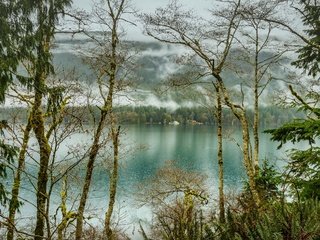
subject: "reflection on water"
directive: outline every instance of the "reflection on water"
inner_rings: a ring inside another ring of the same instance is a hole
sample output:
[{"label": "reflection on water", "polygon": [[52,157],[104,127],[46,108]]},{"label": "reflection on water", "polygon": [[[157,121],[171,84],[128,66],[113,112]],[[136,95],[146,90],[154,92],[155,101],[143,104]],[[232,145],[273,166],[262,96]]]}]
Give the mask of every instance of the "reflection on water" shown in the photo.
[{"label": "reflection on water", "polygon": [[[127,134],[122,137],[122,145],[136,144],[136,146],[145,145],[146,149],[136,152],[134,156],[127,156],[125,162],[124,167],[121,171],[123,183],[130,184],[134,184],[148,178],[154,174],[156,170],[163,166],[166,160],[172,160],[181,168],[207,174],[209,178],[217,179],[217,144],[215,128],[207,126],[128,126],[126,129]],[[241,150],[236,143],[240,143],[241,135],[241,131],[234,131],[232,134],[233,139],[230,138],[224,139],[224,161],[225,177],[227,184],[237,184],[245,175],[244,169],[242,165],[242,157]],[[261,157],[269,156],[275,151],[277,144],[270,142],[268,135],[262,134],[261,139]],[[132,177],[133,182],[126,182],[125,176]]]},{"label": "reflection on water", "polygon": [[[217,192],[218,169],[216,153],[217,151],[217,144],[215,128],[211,126],[168,126],[154,125],[146,126],[133,125],[129,126],[124,126],[124,132],[121,136],[122,162],[120,172],[118,198],[118,202],[131,207],[127,208],[130,213],[131,218],[136,217],[143,218],[144,210],[140,212],[132,208],[132,204],[133,195],[137,190],[137,185],[146,181],[155,174],[158,169],[165,165],[166,161],[170,160],[174,161],[177,166],[188,171],[195,171],[208,176],[208,184],[212,192]],[[242,162],[242,157],[241,150],[236,143],[240,144],[241,134],[240,130],[225,130],[231,137],[224,138],[224,163],[225,185],[226,189],[231,189],[240,190],[242,181],[246,177]],[[95,169],[91,191],[89,206],[95,209],[97,215],[103,216],[103,212],[107,204],[108,194],[108,175],[106,169],[103,164],[99,163]],[[262,158],[274,159],[284,153],[282,152],[276,150],[277,144],[269,140],[270,136],[262,133],[260,138],[261,154]],[[30,191],[31,185],[25,182],[21,195],[31,201],[35,200],[34,192]],[[74,136],[68,140],[68,144],[76,145],[90,140],[90,136]],[[59,204],[59,198],[60,186],[59,185],[53,190],[52,203],[53,212]],[[34,216],[35,207],[26,203],[23,207],[21,216]],[[81,190],[82,183],[73,181],[69,192],[69,196],[78,194]],[[75,175],[80,176],[79,179],[84,175],[83,165],[80,169],[74,170]],[[61,149],[60,156],[64,156],[65,152],[70,151],[66,146]],[[35,168],[28,167],[30,172]]]}]

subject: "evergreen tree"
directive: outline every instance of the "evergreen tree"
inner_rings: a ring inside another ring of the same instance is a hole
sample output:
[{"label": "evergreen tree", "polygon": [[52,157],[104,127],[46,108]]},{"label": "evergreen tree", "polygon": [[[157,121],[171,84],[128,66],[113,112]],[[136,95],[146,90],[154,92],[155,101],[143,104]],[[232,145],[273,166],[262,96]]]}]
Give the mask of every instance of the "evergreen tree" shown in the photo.
[{"label": "evergreen tree", "polygon": [[303,23],[307,28],[305,31],[308,40],[305,46],[304,46],[298,50],[299,55],[297,61],[293,62],[293,65],[306,70],[308,74],[314,77],[320,72],[320,23],[320,3],[316,0],[300,0],[303,7],[302,12],[303,13],[302,18]]},{"label": "evergreen tree", "polygon": [[[22,0],[2,0],[0,3],[0,86],[0,104],[4,101],[5,92],[15,78],[22,84],[30,89],[34,86],[34,76],[17,71],[18,65],[24,62],[32,63],[33,67],[38,63],[49,73],[53,73],[53,68],[51,62],[51,54],[39,51],[40,47],[43,42],[43,36],[53,38],[55,28],[58,20],[58,16],[64,13],[65,7],[70,6],[72,0]],[[35,71],[35,69],[30,70]]]},{"label": "evergreen tree", "polygon": [[[54,73],[54,69],[51,60],[51,47],[59,16],[64,13],[64,9],[71,4],[72,0],[11,0],[5,0],[0,2],[0,26],[1,30],[0,43],[0,102],[4,101],[5,92],[13,81],[16,79],[23,85],[28,87],[28,89],[33,91],[34,98],[29,113],[30,122],[28,122],[29,130],[25,130],[28,136],[31,129],[34,131],[39,147],[39,169],[37,183],[37,212],[35,234],[35,239],[43,239],[46,219],[48,220],[46,208],[47,195],[48,167],[51,151],[49,143],[49,134],[46,132],[44,114],[42,109],[44,98],[49,91],[46,82],[48,76]],[[20,180],[18,179],[17,191],[12,196],[10,207],[10,213],[14,213],[10,218],[10,225],[14,224],[14,214],[16,211]],[[14,239],[12,225],[8,232],[7,239]],[[26,71],[22,72],[18,72],[18,66],[24,66]],[[48,236],[50,236],[49,227],[47,225]]]},{"label": "evergreen tree", "polygon": [[[292,149],[290,156],[291,158],[288,165],[289,173],[289,182],[297,197],[302,198],[320,198],[320,148],[315,145],[320,136],[320,109],[316,104],[320,97],[319,93],[312,91],[303,97],[294,90],[292,86],[289,86],[291,93],[295,98],[300,111],[303,111],[306,115],[306,119],[296,119],[283,125],[279,128],[265,131],[272,134],[272,140],[281,142],[279,148],[285,143],[289,141],[293,143],[304,141],[308,141],[309,145],[308,149],[304,150]],[[301,3],[304,7],[302,13],[302,18],[304,25],[309,29],[305,31],[307,34],[306,40],[307,45],[298,50],[299,53],[298,60],[293,63],[296,66],[305,70],[309,76],[316,78],[320,73],[319,63],[320,59],[320,7],[319,2],[313,1],[301,0]]]},{"label": "evergreen tree", "polygon": [[7,200],[7,191],[5,187],[4,180],[7,176],[7,171],[8,165],[12,163],[17,155],[17,148],[14,146],[7,144],[3,138],[4,136],[4,129],[8,128],[7,123],[5,120],[1,120],[3,121],[0,121],[0,205],[2,205],[6,204]]},{"label": "evergreen tree", "polygon": [[32,55],[33,46],[30,37],[33,31],[33,25],[29,17],[32,10],[31,4],[28,3],[31,1],[11,0],[5,0],[0,2],[0,76],[0,103],[4,102],[4,95],[6,90],[13,80],[15,76],[25,84],[23,77],[18,75],[17,70],[19,63]]}]

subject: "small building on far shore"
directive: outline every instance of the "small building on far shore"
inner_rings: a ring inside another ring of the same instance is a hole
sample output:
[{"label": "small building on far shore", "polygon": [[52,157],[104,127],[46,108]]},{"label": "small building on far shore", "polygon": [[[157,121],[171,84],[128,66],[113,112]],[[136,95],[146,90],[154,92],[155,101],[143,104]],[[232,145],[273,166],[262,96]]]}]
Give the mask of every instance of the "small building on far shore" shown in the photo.
[{"label": "small building on far shore", "polygon": [[179,125],[181,124],[177,121],[173,121],[168,123],[170,124],[168,125]]}]

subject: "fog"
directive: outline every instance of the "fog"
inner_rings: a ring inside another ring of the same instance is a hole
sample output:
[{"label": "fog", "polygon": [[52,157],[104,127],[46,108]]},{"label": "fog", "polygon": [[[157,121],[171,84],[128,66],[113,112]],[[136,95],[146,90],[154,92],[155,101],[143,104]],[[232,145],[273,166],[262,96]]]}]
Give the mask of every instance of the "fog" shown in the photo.
[{"label": "fog", "polygon": [[[192,107],[201,105],[212,104],[212,100],[206,94],[205,86],[200,85],[189,89],[183,89],[184,93],[178,93],[182,90],[172,89],[162,94],[157,93],[156,89],[166,86],[166,81],[171,75],[181,70],[181,65],[176,63],[176,59],[180,56],[188,52],[184,47],[156,42],[144,41],[131,43],[138,48],[129,50],[137,53],[137,58],[138,66],[135,70],[134,86],[118,92],[115,101],[116,106],[151,106],[167,108],[171,110],[175,110],[180,107]],[[87,37],[82,34],[77,35],[65,34],[56,34],[53,53],[54,66],[58,69],[58,78],[65,78],[65,76],[59,74],[60,71],[64,73],[74,70],[75,74],[79,79],[78,83],[82,89],[82,95],[74,94],[73,104],[77,105],[84,105],[88,103],[95,105],[99,104],[100,99],[98,88],[95,82],[95,77],[92,71],[84,62],[82,53],[93,47],[93,43]],[[248,80],[235,79],[236,76],[227,72],[225,76],[227,86],[231,89],[233,98],[249,107],[253,104],[252,93]],[[270,104],[274,95],[278,94],[278,91],[285,89],[285,85],[283,81],[273,81],[265,90],[261,97],[261,106],[266,106]],[[286,63],[274,70],[275,76],[280,79],[290,72],[295,70],[290,64],[290,60],[286,59]],[[23,103],[9,96],[6,101],[5,106],[22,106]],[[250,78],[250,71],[246,76]],[[245,93],[241,97],[241,91]],[[15,95],[12,92],[8,95]],[[67,79],[66,85],[69,84]]]}]

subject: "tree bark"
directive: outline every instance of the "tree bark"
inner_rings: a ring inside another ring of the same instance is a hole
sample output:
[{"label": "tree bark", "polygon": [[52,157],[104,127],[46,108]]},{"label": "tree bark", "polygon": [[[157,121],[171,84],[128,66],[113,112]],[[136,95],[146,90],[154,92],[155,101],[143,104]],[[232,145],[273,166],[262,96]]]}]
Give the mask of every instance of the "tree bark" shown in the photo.
[{"label": "tree bark", "polygon": [[40,150],[40,166],[38,174],[37,187],[37,218],[36,222],[35,235],[36,235],[35,240],[39,240],[43,239],[44,234],[45,220],[46,207],[47,193],[48,171],[48,166],[50,157],[51,149],[45,134],[44,122],[42,110],[41,111],[42,94],[38,89],[36,92],[32,123],[34,132],[38,142]]},{"label": "tree bark", "polygon": [[32,117],[31,117],[30,113],[29,116],[27,124],[25,130],[24,128],[24,133],[22,143],[19,154],[18,161],[18,165],[14,179],[11,194],[11,199],[9,205],[8,229],[7,236],[7,240],[13,240],[14,238],[15,215],[19,205],[18,199],[19,195],[21,180],[21,175],[23,170],[25,166],[25,157],[27,149],[30,136],[30,133],[32,129],[31,121]]},{"label": "tree bark", "polygon": [[222,127],[222,105],[221,92],[219,87],[216,88],[217,96],[217,128],[218,148],[218,152],[217,156],[218,156],[219,176],[219,221],[222,223],[226,222],[225,221],[225,212],[224,193],[224,171],[223,166],[224,168],[223,159],[223,151],[222,146],[223,148]]},{"label": "tree bark", "polygon": [[245,110],[240,106],[233,104],[231,101],[227,91],[225,88],[224,84],[220,75],[215,76],[218,82],[219,87],[223,96],[224,100],[227,105],[231,110],[235,116],[239,119],[242,128],[243,154],[243,158],[244,164],[246,171],[248,177],[250,190],[252,194],[253,200],[254,200],[257,207],[260,207],[261,203],[261,201],[258,192],[256,188],[255,179],[255,174],[251,156],[250,152],[250,140],[249,127],[247,118]]},{"label": "tree bark", "polygon": [[114,124],[115,124],[112,111],[113,107],[113,96],[116,84],[116,75],[120,64],[118,61],[119,57],[117,53],[119,40],[118,33],[118,27],[121,16],[124,11],[124,7],[126,0],[121,0],[117,6],[113,5],[111,0],[106,0],[107,10],[106,14],[108,14],[111,18],[111,24],[106,24],[111,31],[111,49],[106,55],[106,59],[103,61],[109,63],[98,70],[102,76],[107,75],[109,83],[107,97],[104,96],[102,89],[106,83],[102,83],[100,78],[98,82],[101,96],[104,101],[104,105],[102,109],[100,109],[101,115],[97,130],[93,142],[87,166],[87,170],[85,182],[78,210],[77,224],[76,229],[76,240],[80,240],[82,237],[83,219],[83,215],[91,181],[92,174],[94,166],[94,163],[100,147],[99,145],[100,137],[102,133],[104,125],[108,117],[110,118],[112,143],[113,145],[113,169],[110,181],[110,195],[109,206],[105,216],[105,234],[108,236],[112,236],[112,231],[110,227],[111,216],[112,214],[115,201],[116,192],[118,176],[118,161],[119,155],[118,151],[119,143],[119,135],[120,127],[116,131]]},{"label": "tree bark", "polygon": [[76,226],[75,239],[78,240],[82,239],[83,224],[84,212],[87,200],[90,187],[91,183],[92,175],[94,168],[94,164],[95,160],[100,148],[99,143],[102,132],[104,128],[105,121],[107,114],[107,112],[102,112],[94,138],[89,155],[89,158],[86,169],[86,173],[84,185],[82,191],[81,197],[77,213],[77,221]]},{"label": "tree bark", "polygon": [[[49,55],[50,43],[51,35],[47,33],[47,29],[43,29],[44,19],[44,13],[41,5],[38,15],[40,27],[40,40],[37,49],[37,60],[35,68],[34,89],[35,94],[33,107],[32,110],[32,127],[36,137],[39,147],[39,169],[37,183],[37,194],[36,192],[37,202],[36,226],[34,232],[35,240],[42,240],[44,235],[45,219],[48,218],[46,209],[47,193],[48,172],[48,168],[51,151],[48,139],[46,135],[44,115],[41,106],[46,87],[46,78],[49,73],[48,67],[46,62],[44,62],[45,56]],[[51,226],[47,226],[48,229]]]},{"label": "tree bark", "polygon": [[256,28],[255,52],[254,67],[254,119],[253,128],[254,144],[253,161],[255,173],[257,175],[259,171],[259,92],[258,94],[259,86],[259,64],[258,60],[259,54],[259,35],[258,28]]},{"label": "tree bark", "polygon": [[[255,86],[254,93],[254,120],[253,127],[254,145],[254,149],[253,156],[255,173],[256,175],[259,171],[259,105],[258,100],[259,102],[258,90],[257,86]],[[256,82],[255,85],[257,85]]]},{"label": "tree bark", "polygon": [[113,240],[111,239],[115,239],[111,228],[111,219],[114,207],[117,189],[118,175],[118,171],[119,165],[118,167],[119,155],[119,141],[120,125],[116,131],[114,126],[112,126],[112,131],[111,129],[112,134],[113,150],[113,167],[112,174],[110,177],[109,204],[105,216],[105,222],[104,231],[107,238],[108,239]]}]

